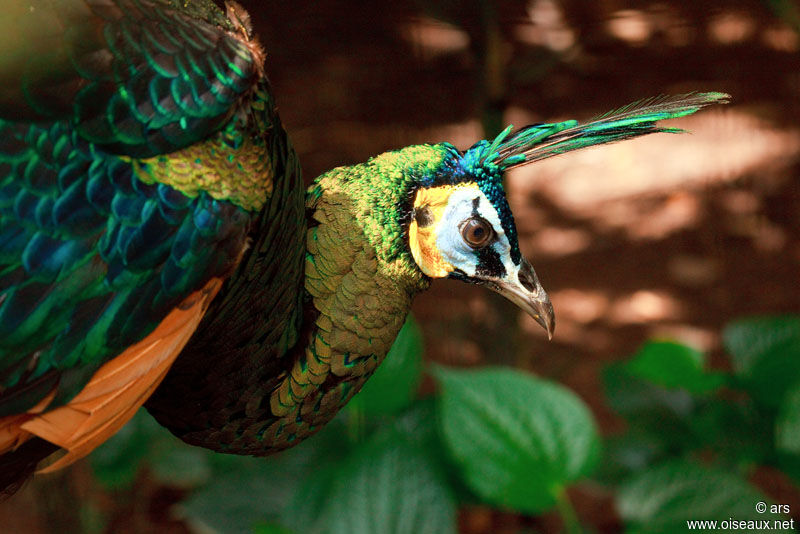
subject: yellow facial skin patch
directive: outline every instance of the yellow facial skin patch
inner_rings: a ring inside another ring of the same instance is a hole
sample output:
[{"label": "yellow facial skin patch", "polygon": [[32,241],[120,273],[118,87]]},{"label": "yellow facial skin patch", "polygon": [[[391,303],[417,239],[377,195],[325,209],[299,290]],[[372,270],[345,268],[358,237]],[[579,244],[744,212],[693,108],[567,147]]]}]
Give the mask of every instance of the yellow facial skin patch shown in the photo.
[{"label": "yellow facial skin patch", "polygon": [[[442,219],[442,216],[452,194],[459,189],[469,187],[463,183],[458,185],[447,185],[426,189],[421,189],[417,192],[414,203],[415,214],[424,212],[423,217],[415,217],[409,227],[409,243],[413,258],[422,271],[428,276],[434,278],[443,278],[449,275],[456,268],[444,260],[436,244],[437,237]],[[421,225],[419,219],[427,219],[430,223]]]}]

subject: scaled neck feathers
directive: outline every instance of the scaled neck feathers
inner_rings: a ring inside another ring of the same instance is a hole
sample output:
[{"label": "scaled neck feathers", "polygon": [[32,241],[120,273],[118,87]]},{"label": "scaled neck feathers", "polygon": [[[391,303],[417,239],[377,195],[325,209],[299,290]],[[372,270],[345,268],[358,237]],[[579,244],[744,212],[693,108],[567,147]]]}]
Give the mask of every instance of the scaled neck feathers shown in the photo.
[{"label": "scaled neck feathers", "polygon": [[[313,433],[334,416],[360,388],[383,360],[404,322],[414,294],[428,287],[429,279],[416,267],[407,244],[406,228],[412,204],[411,198],[422,177],[437,171],[449,153],[448,147],[437,145],[413,147],[380,155],[363,164],[335,169],[319,177],[308,191],[306,207],[310,215],[306,239],[305,286],[312,307],[306,315],[306,334],[291,355],[296,358],[269,396],[269,413],[262,433],[261,454],[279,450]],[[259,445],[252,443],[249,453]]]},{"label": "scaled neck feathers", "polygon": [[316,223],[327,224],[332,222],[331,217],[346,216],[354,231],[365,240],[374,251],[379,274],[392,280],[410,294],[428,288],[429,281],[416,265],[410,252],[406,235],[413,204],[413,197],[418,188],[439,174],[456,152],[451,145],[417,145],[379,155],[362,164],[334,169],[319,177],[309,191],[308,208],[316,210],[312,216]]}]

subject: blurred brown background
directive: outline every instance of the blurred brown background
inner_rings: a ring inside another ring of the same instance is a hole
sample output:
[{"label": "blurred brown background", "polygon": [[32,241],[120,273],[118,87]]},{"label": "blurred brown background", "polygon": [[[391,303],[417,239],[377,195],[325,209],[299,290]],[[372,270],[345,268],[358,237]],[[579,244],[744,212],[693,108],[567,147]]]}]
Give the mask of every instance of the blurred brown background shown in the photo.
[{"label": "blurred brown background", "polygon": [[[550,343],[533,321],[495,295],[455,282],[438,282],[414,303],[414,311],[424,330],[428,359],[453,365],[511,364],[563,382],[589,403],[605,434],[619,430],[619,423],[603,403],[600,374],[605,364],[629,354],[651,336],[668,336],[710,352],[721,366],[719,332],[725,322],[746,315],[800,311],[800,35],[800,8],[796,2],[775,0],[638,1],[634,0],[424,1],[420,0],[281,2],[240,0],[249,10],[268,55],[267,67],[286,129],[298,150],[307,180],[334,166],[358,162],[382,151],[415,143],[450,141],[463,149],[505,125],[591,117],[636,100],[654,95],[713,90],[731,93],[733,104],[671,123],[693,132],[687,135],[661,135],[562,156],[515,171],[508,179],[508,193],[520,234],[520,244],[552,298],[557,317],[556,337]],[[106,503],[117,511],[113,532],[186,531],[187,526],[169,518],[169,504],[178,497],[143,480],[136,503]],[[0,506],[0,524],[33,532],[42,527],[42,515],[29,491]],[[519,522],[511,515],[479,509],[466,511],[461,523],[463,532],[515,532]],[[581,517],[602,530],[608,502],[578,495],[575,503]],[[798,495],[780,480],[769,480],[764,489],[780,502],[797,502]],[[67,475],[82,485],[89,476],[85,464]],[[5,522],[13,514],[22,523]]]}]

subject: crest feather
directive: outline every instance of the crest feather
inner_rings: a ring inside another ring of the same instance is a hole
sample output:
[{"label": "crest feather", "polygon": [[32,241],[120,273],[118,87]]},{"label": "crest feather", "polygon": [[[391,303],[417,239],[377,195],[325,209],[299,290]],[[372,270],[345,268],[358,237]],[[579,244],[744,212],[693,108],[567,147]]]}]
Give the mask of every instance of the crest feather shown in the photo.
[{"label": "crest feather", "polygon": [[573,120],[557,123],[531,125],[512,132],[511,127],[507,128],[490,143],[483,144],[481,162],[495,165],[503,170],[542,160],[559,154],[586,147],[628,139],[658,132],[679,133],[684,131],[678,128],[658,127],[658,121],[691,115],[707,105],[728,103],[730,96],[724,93],[710,92],[653,97],[635,102],[597,117],[584,125]]}]

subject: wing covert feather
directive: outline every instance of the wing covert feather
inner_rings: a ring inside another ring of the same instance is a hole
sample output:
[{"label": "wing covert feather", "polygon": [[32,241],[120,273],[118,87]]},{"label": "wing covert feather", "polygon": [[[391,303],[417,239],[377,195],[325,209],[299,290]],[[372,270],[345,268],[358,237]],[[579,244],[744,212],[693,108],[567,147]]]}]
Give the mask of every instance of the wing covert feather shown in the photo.
[{"label": "wing covert feather", "polygon": [[140,158],[176,152],[199,139],[225,137],[221,130],[254,127],[250,99],[260,77],[257,46],[231,33],[221,12],[207,9],[208,0],[192,0],[186,10],[177,10],[178,2],[163,0],[11,0],[11,21],[24,31],[0,37],[0,417],[26,411],[56,390],[53,407],[72,399],[102,364],[149,334],[175,306],[214,277],[228,276],[241,256],[254,213],[201,190],[188,195],[164,183],[142,180]]},{"label": "wing covert feather", "polygon": [[0,39],[0,111],[3,118],[30,121],[62,119],[70,121],[82,137],[109,152],[139,157],[147,157],[174,151],[201,140],[228,122],[261,76],[261,51],[257,44],[233,33],[230,23],[215,10],[195,8],[193,17],[166,0],[10,0],[7,35]]}]

